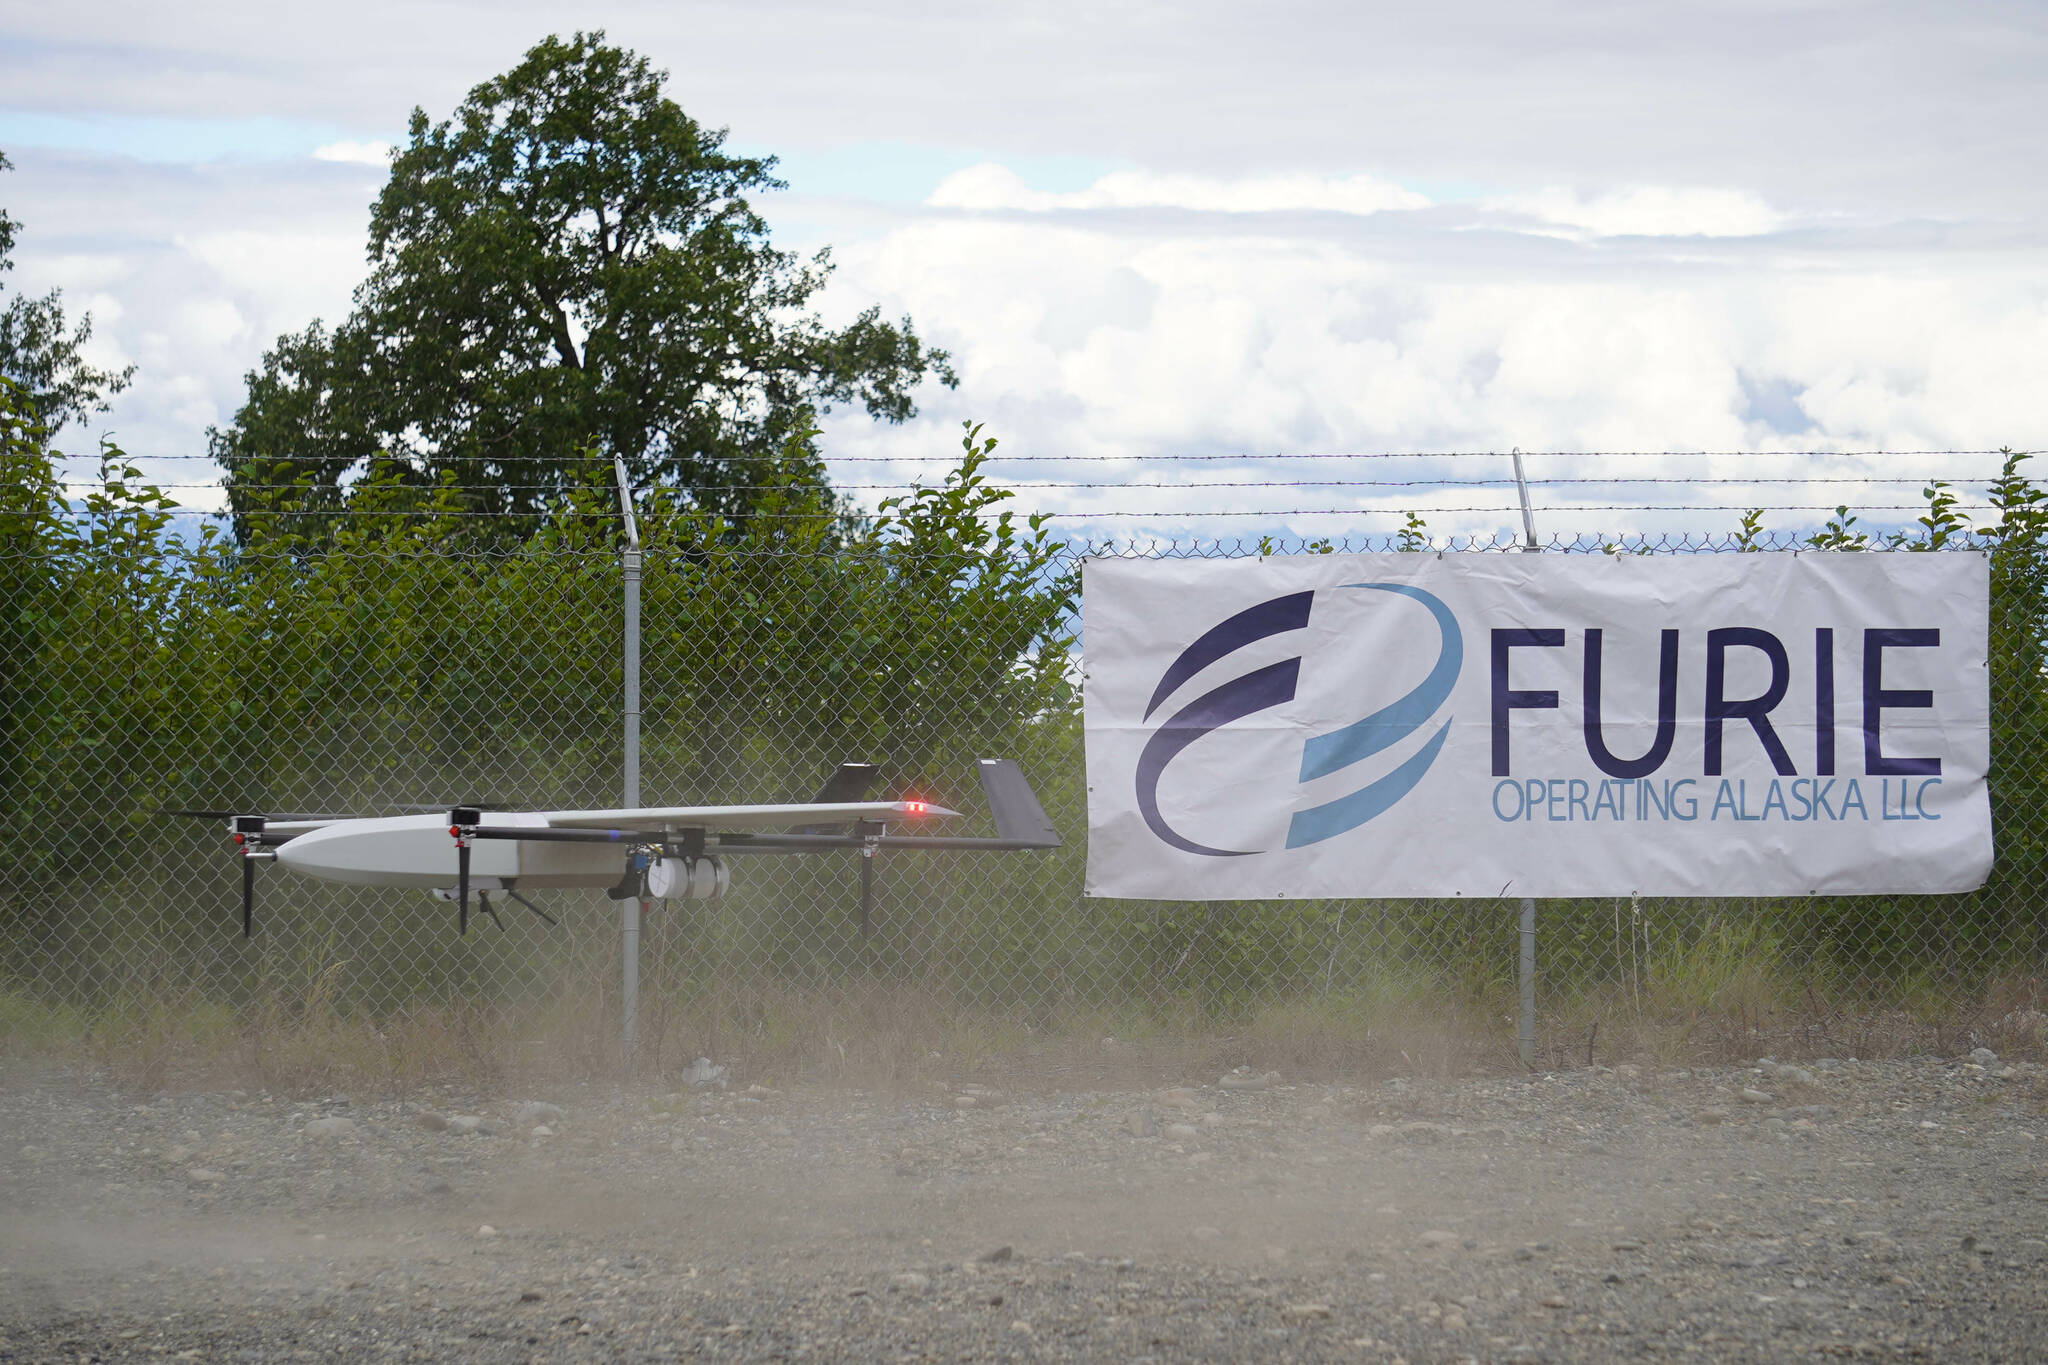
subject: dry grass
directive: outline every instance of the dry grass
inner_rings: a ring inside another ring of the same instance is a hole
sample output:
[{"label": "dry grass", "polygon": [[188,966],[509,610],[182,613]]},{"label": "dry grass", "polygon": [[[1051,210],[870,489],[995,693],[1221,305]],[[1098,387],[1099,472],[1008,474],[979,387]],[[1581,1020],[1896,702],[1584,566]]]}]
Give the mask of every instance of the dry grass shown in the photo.
[{"label": "dry grass", "polygon": [[[1021,1089],[1117,1088],[1210,1080],[1239,1064],[1313,1080],[1516,1072],[1513,996],[1498,988],[1450,992],[1430,981],[1387,978],[1366,989],[1259,1001],[1224,1011],[1175,995],[1112,1007],[1003,1011],[969,1007],[914,981],[870,977],[824,987],[769,980],[650,990],[642,995],[634,1080],[671,1089],[700,1054],[731,1067],[736,1080],[909,1092],[970,1078]],[[267,996],[236,1008],[191,994],[133,994],[92,1012],[0,991],[0,1055],[66,1058],[95,1064],[139,1091],[227,1086],[285,1093],[396,1092],[445,1083],[489,1091],[621,1075],[616,985],[596,979],[540,1005],[426,1004],[375,1016],[338,1007],[317,975],[297,997]],[[1777,973],[1767,944],[1727,937],[1661,963],[1641,980],[1542,1002],[1539,1066],[1729,1062],[1762,1055],[1874,1057],[1984,1045],[2021,1055],[2048,1056],[2048,991],[2037,976],[1997,978],[1970,1008],[1955,1008],[1953,990],[1897,991],[1859,1003]]]}]

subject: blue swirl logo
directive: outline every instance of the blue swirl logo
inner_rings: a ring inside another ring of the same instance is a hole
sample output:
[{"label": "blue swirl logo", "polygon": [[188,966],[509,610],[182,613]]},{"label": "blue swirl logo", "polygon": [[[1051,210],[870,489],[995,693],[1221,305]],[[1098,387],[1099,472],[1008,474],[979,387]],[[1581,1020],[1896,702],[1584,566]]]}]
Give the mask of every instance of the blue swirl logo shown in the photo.
[{"label": "blue swirl logo", "polygon": [[[1189,839],[1170,826],[1159,809],[1159,787],[1170,762],[1196,740],[1225,725],[1294,700],[1302,661],[1299,655],[1247,672],[1195,698],[1159,724],[1141,752],[1135,778],[1137,805],[1148,827],[1161,841],[1183,852],[1212,857],[1246,856],[1263,850],[1215,848]],[[1431,613],[1440,634],[1436,660],[1422,682],[1396,701],[1360,719],[1304,742],[1298,779],[1304,782],[1328,776],[1395,745],[1427,724],[1448,699],[1463,665],[1462,635],[1454,615],[1439,598],[1413,586],[1387,583],[1353,583],[1341,588],[1398,594],[1419,603]],[[1204,633],[1175,658],[1159,679],[1144,715],[1148,722],[1174,692],[1203,669],[1260,640],[1307,627],[1315,593],[1306,591],[1273,598],[1237,613]],[[1318,843],[1357,828],[1393,807],[1421,781],[1442,749],[1452,722],[1448,716],[1415,753],[1389,772],[1345,796],[1294,813],[1285,844],[1290,849]]]}]

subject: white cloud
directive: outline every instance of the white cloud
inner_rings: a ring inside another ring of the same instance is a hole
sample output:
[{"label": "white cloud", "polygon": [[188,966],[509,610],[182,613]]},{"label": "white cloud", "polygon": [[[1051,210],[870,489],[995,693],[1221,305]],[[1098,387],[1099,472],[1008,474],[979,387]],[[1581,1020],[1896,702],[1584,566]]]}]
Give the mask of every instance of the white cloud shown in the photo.
[{"label": "white cloud", "polygon": [[379,141],[352,141],[342,140],[317,147],[312,154],[317,160],[382,167],[388,165],[394,149],[391,144]]},{"label": "white cloud", "polygon": [[[840,292],[910,314],[959,359],[961,390],[927,395],[928,421],[893,429],[841,416],[828,434],[828,451],[899,458],[895,477],[931,473],[956,444],[959,419],[986,420],[1008,454],[1096,457],[1098,463],[1009,465],[997,478],[1115,486],[1022,489],[1021,507],[1073,514],[1144,511],[1184,532],[1191,512],[1272,510],[1266,520],[1217,519],[1211,530],[1269,526],[1296,508],[1376,508],[1347,528],[1389,532],[1412,506],[1437,529],[1486,532],[1515,525],[1509,488],[1333,487],[1347,480],[1507,474],[1506,462],[1275,461],[1280,453],[1457,450],[1624,451],[1991,447],[2042,442],[2027,375],[2048,366],[2048,243],[2004,251],[1993,266],[1971,252],[1902,252],[1882,237],[1806,250],[1731,237],[1706,258],[1688,240],[1616,255],[1609,240],[1547,240],[1435,228],[1391,238],[1246,231],[1227,213],[1192,224],[1076,208],[1051,217],[935,214],[843,251]],[[1680,484],[1558,485],[1538,489],[1539,524],[1547,531],[1610,531],[1636,525],[1734,526],[1731,512],[1689,517],[1609,508],[1707,502],[1722,507],[1917,502],[1917,487],[1862,483],[1811,487],[1745,483],[1701,489]],[[1816,467],[1752,459],[1545,457],[1532,477],[1754,478]],[[1996,462],[1829,465],[1841,476],[1981,474]],[[1689,217],[1635,222],[1688,238],[1701,231],[1698,205],[1680,203]],[[1766,526],[1814,525],[1824,513],[1770,512]],[[1235,460],[1163,465],[1132,457],[1237,456]],[[1347,529],[1344,519],[1301,518],[1295,530]],[[1756,403],[1760,388],[1782,398],[1781,411]],[[1257,487],[1308,480],[1325,487]]]},{"label": "white cloud", "polygon": [[1215,213],[1249,213],[1300,210],[1361,214],[1428,207],[1427,197],[1399,185],[1364,174],[1335,177],[1273,175],[1234,179],[1195,175],[1121,171],[1105,174],[1083,191],[1063,193],[1035,191],[1006,166],[990,162],[966,168],[945,177],[926,202],[932,207],[978,210],[1019,210],[1036,212],[1120,208],[1163,208]]},{"label": "white cloud", "polygon": [[[1736,23],[1714,8],[1457,0],[1402,11],[1321,1],[1278,12],[1225,4],[1116,7],[1048,0],[1028,14],[883,3],[839,9],[791,0],[717,10],[629,1],[606,19],[612,36],[670,70],[676,98],[739,145],[834,161],[833,195],[761,201],[770,217],[840,249],[831,305],[844,314],[874,301],[957,354],[963,389],[925,393],[926,418],[898,429],[836,413],[827,450],[899,460],[847,476],[905,472],[958,449],[958,419],[986,419],[1008,453],[1102,455],[1098,465],[1004,467],[1068,482],[1157,480],[1140,455],[1237,454],[1243,462],[1183,466],[1179,488],[1040,489],[1029,500],[1061,511],[1359,505],[1428,508],[1434,526],[1506,524],[1449,508],[1511,500],[1502,489],[1189,489],[1188,470],[1212,482],[1444,472],[1425,463],[1309,467],[1259,459],[1286,450],[2042,445],[2037,376],[2048,368],[2048,181],[2034,172],[2048,107],[2048,10],[2011,4],[1958,27],[1947,10],[1903,0],[1750,7]],[[0,23],[0,77],[14,109],[90,119],[280,120],[300,139],[262,165],[137,164],[102,146],[57,155],[16,137],[1,201],[26,224],[15,276],[122,302],[99,316],[107,350],[142,366],[111,418],[133,450],[192,451],[242,400],[242,376],[279,333],[342,315],[361,273],[365,210],[383,177],[382,143],[415,103],[437,119],[561,20],[536,2],[293,11],[250,27],[217,0],[178,10],[111,0],[112,8],[28,8]],[[912,146],[958,170],[925,198],[859,147]],[[1596,525],[1614,489],[1544,488],[1546,519]],[[1790,500],[1756,483],[1720,490],[1724,501]],[[1538,477],[1600,474],[1597,461],[1554,461]],[[1696,473],[1700,462],[1659,461],[1641,471]],[[787,37],[771,51],[748,41],[767,26]],[[866,173],[896,188],[860,202]],[[378,38],[400,21],[410,36],[401,50]]]},{"label": "white cloud", "polygon": [[1788,219],[1755,193],[1737,189],[1644,185],[1584,197],[1568,189],[1550,188],[1533,194],[1496,197],[1486,201],[1487,208],[1528,217],[1590,236],[1727,237],[1759,236],[1781,229]]},{"label": "white cloud", "polygon": [[[2048,9],[2021,0],[1959,8],[1909,0],[1807,0],[1794,4],[1616,6],[1609,0],[1451,0],[1395,7],[1313,0],[1273,8],[1187,0],[1132,6],[1045,0],[1029,8],[925,5],[896,0],[837,7],[785,0],[726,7],[617,0],[602,15],[607,32],[673,73],[673,88],[693,116],[767,149],[827,148],[874,140],[916,141],[997,159],[1080,153],[1115,164],[1227,178],[1260,175],[1276,164],[1486,186],[1666,184],[1736,186],[1779,204],[1904,216],[2038,213],[2048,201],[2036,131],[2048,122]],[[182,6],[103,0],[91,5],[14,5],[0,22],[0,82],[12,110],[238,119],[261,113],[321,131],[319,139],[388,137],[415,104],[442,118],[472,85],[505,70],[540,36],[574,27],[560,6],[525,0],[272,7],[254,24],[243,0],[192,0]]]}]

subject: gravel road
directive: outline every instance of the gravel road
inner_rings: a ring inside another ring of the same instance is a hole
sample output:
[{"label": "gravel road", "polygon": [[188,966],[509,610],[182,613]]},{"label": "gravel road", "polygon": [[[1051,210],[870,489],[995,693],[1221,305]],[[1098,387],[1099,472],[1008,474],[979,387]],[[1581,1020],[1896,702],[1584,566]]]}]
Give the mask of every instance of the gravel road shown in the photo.
[{"label": "gravel road", "polygon": [[1685,1070],[1602,1068],[1526,1077],[1326,1085],[1237,1072],[1163,1090],[1078,1093],[959,1085],[918,1098],[821,1089],[706,1088],[672,1096],[593,1085],[510,1099],[421,1092],[404,1101],[231,1093],[134,1096],[87,1075],[19,1061],[0,1064],[0,1361],[572,1360],[1507,1360],[1889,1358],[2048,1361],[2048,1068],[1972,1057]]}]

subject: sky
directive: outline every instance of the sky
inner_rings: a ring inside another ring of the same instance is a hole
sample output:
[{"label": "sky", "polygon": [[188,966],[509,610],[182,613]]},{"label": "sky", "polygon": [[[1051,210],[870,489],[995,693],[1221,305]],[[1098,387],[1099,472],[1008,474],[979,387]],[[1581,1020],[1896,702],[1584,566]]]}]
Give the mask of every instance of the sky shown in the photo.
[{"label": "sky", "polygon": [[[667,70],[671,96],[742,151],[777,154],[790,188],[759,203],[784,248],[832,247],[839,269],[821,307],[839,320],[874,302],[955,355],[960,388],[925,390],[920,418],[898,428],[839,413],[824,436],[838,482],[869,502],[889,483],[936,475],[969,420],[996,434],[1021,506],[1117,535],[1386,533],[1414,508],[1439,532],[1513,527],[1508,460],[1281,459],[1386,452],[1525,450],[1542,533],[1732,525],[1732,517],[1652,508],[1767,506],[1769,527],[1812,525],[1818,506],[1913,504],[1926,477],[1978,478],[1996,461],[1972,456],[1826,457],[1754,453],[2048,447],[2048,185],[2038,133],[2048,126],[2048,5],[2029,3],[1572,3],[935,5],[760,2],[749,5],[588,5],[574,16]],[[246,373],[280,334],[344,315],[363,270],[367,210],[414,105],[435,119],[564,21],[559,7],[521,4],[0,3],[0,203],[22,224],[9,288],[62,288],[69,309],[93,313],[95,359],[138,367],[134,384],[74,447],[105,431],[181,485],[208,477],[205,432],[234,417]],[[1670,484],[1558,483],[1628,474]],[[1606,451],[1734,453],[1616,457]]]}]

